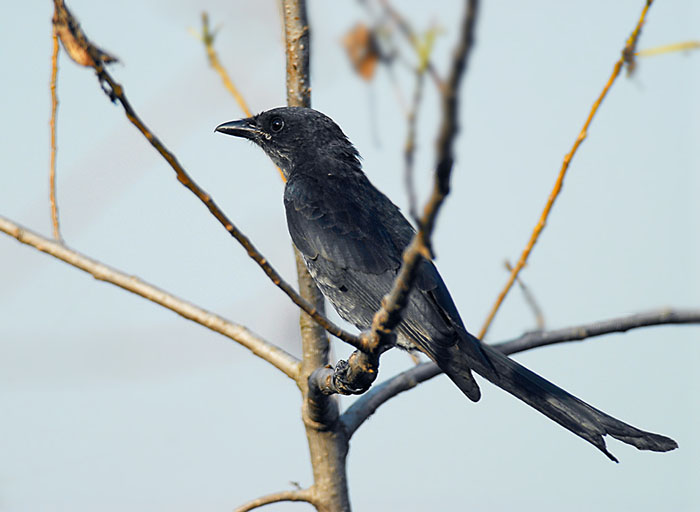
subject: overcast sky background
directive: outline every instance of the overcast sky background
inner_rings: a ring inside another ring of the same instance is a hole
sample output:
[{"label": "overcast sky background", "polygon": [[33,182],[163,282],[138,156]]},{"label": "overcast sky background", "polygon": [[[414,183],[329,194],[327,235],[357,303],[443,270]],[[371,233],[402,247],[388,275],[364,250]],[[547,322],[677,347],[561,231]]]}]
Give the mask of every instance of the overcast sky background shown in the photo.
[{"label": "overcast sky background", "polygon": [[[149,302],[104,283],[4,236],[0,236],[0,510],[17,511],[224,511],[259,495],[312,482],[297,390],[289,379],[239,346]],[[700,506],[699,327],[667,326],[541,349],[517,356],[520,361],[595,406],[638,427],[674,437],[681,448],[669,454],[644,453],[610,439],[609,448],[623,462],[614,465],[591,446],[486,382],[481,403],[472,404],[443,376],[387,403],[352,438],[348,467],[351,497],[355,510],[697,510]],[[476,47],[465,80],[452,193],[440,216],[435,241],[439,266],[468,327],[477,332],[506,277],[503,260],[515,261],[540,213],[562,162],[639,16],[643,0],[575,2],[515,2],[483,1]],[[700,54],[677,53],[640,60],[637,75],[616,82],[571,167],[552,217],[522,276],[537,297],[551,329],[667,306],[696,307],[700,304],[699,91]],[[63,235],[68,246],[245,325],[294,354],[299,354],[298,311],[174,176],[173,172],[101,91],[92,72],[78,67],[61,55],[59,75],[58,184]],[[119,4],[74,0],[68,4],[92,40],[123,60],[111,69],[144,121],[287,279],[295,282],[292,252],[283,214],[282,183],[266,155],[246,142],[212,133],[216,124],[243,116],[206,61],[203,47],[187,30],[198,26],[202,9],[221,27],[216,43],[221,59],[255,111],[285,104],[283,43],[276,1],[124,1]],[[0,102],[0,214],[50,237],[48,194],[50,2],[9,2],[0,33],[2,72]],[[384,69],[369,86],[353,73],[339,40],[366,12],[357,1],[326,2],[310,1],[313,106],[334,118],[362,153],[369,178],[398,204],[406,207],[402,159],[406,126],[396,95]],[[640,41],[640,49],[699,38],[700,8],[691,0],[654,3]],[[462,2],[394,2],[420,31],[437,22],[443,29],[433,53],[444,75],[462,11]],[[420,116],[416,171],[424,198],[432,167],[439,108],[430,82]],[[488,340],[506,340],[534,327],[533,317],[518,290],[513,291],[496,319]],[[411,366],[409,357],[397,351],[384,358],[380,379]],[[397,74],[404,97],[412,95],[410,75],[398,65]],[[278,504],[268,510],[304,510],[304,504]],[[336,344],[336,357],[348,355],[348,348]]]}]

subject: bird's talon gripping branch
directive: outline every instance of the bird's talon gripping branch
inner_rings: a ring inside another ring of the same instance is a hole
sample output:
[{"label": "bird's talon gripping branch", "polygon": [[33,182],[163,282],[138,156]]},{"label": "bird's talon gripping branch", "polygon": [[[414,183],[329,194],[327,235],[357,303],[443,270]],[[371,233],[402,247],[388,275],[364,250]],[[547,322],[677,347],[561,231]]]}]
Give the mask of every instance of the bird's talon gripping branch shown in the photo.
[{"label": "bird's talon gripping branch", "polygon": [[329,395],[335,394],[348,395],[356,395],[365,393],[371,386],[376,379],[379,367],[379,355],[358,351],[352,353],[347,360],[339,360],[334,369],[328,366],[315,370],[309,378],[309,386],[318,389],[322,394]]},{"label": "bird's talon gripping branch", "polygon": [[332,382],[338,393],[345,395],[350,395],[361,394],[367,391],[377,377],[379,365],[379,356],[358,351],[354,351],[348,359],[348,361],[340,360],[337,364],[333,373]]}]

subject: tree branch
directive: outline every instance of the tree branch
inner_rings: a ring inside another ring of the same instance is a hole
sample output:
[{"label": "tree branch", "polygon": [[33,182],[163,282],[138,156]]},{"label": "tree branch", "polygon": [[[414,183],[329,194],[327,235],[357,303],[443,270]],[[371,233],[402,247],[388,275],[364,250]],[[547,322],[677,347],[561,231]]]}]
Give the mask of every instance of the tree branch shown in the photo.
[{"label": "tree branch", "polygon": [[548,331],[536,331],[526,333],[512,340],[492,345],[507,354],[511,354],[553,344],[574,341],[580,341],[589,338],[617,332],[625,332],[632,329],[653,326],[679,324],[693,324],[700,323],[700,309],[681,309],[664,308],[660,309],[576,326]]},{"label": "tree branch", "polygon": [[453,56],[450,75],[442,92],[442,121],[437,142],[437,161],[433,191],[424,209],[417,232],[403,254],[403,261],[401,269],[395,280],[391,291],[382,299],[382,307],[374,316],[370,332],[362,335],[366,351],[373,352],[383,343],[382,339],[400,322],[402,309],[405,305],[422,258],[430,259],[432,254],[431,239],[437,215],[449,191],[449,183],[454,162],[453,151],[454,141],[458,132],[458,106],[459,88],[464,71],[467,65],[467,58],[473,45],[474,30],[478,4],[478,0],[469,0],[464,16],[459,41]]},{"label": "tree branch", "polygon": [[292,502],[307,502],[313,504],[312,498],[312,493],[310,489],[305,489],[301,490],[291,490],[283,491],[271,494],[255,499],[236,508],[234,512],[246,512],[269,504],[287,501]]},{"label": "tree branch", "polygon": [[[345,512],[350,510],[346,470],[346,460],[348,449],[348,439],[343,429],[339,427],[339,405],[335,396],[326,396],[309,383],[309,377],[317,368],[326,366],[329,359],[329,343],[324,331],[302,311],[300,320],[303,350],[303,356],[301,374],[297,382],[302,392],[302,419],[304,423],[314,481],[311,502],[320,512]],[[311,49],[310,34],[305,0],[282,0],[281,4],[284,26],[287,102],[289,106],[311,107],[310,69],[310,53]],[[300,292],[322,312],[325,300],[312,280],[299,251],[295,249],[295,253]]]},{"label": "tree branch", "polygon": [[97,279],[113,284],[171,310],[183,317],[219,333],[244,346],[257,356],[268,362],[294,380],[298,377],[300,364],[299,360],[280,348],[264,340],[243,326],[231,322],[217,315],[176,297],[137,278],[105,265],[65,246],[22,227],[8,219],[0,216],[0,230],[22,242],[65,262],[90,274]]},{"label": "tree branch", "polygon": [[52,48],[50,90],[51,100],[50,131],[50,161],[49,180],[51,217],[52,221],[54,238],[58,241],[62,240],[60,232],[56,186],[56,157],[57,149],[56,145],[57,133],[57,111],[58,107],[57,86],[59,43],[59,38],[56,26],[52,26],[52,30],[53,50]]},{"label": "tree branch", "polygon": [[588,129],[595,115],[610,89],[619,75],[624,64],[628,64],[631,70],[634,63],[634,52],[641,29],[646,17],[647,11],[654,0],[647,0],[635,28],[629,37],[619,59],[615,64],[612,73],[591,109],[588,116],[571,149],[565,156],[557,178],[541,215],[534,229],[528,242],[516,264],[513,268],[506,284],[499,294],[488,315],[479,333],[478,338],[483,340],[495,316],[521,270],[526,264],[529,256],[545,226],[552,208],[562,188],[563,181],[571,161],[582,142],[586,139]]},{"label": "tree branch", "polygon": [[[144,136],[149,142],[167,162],[175,172],[179,181],[199,199],[205,204],[211,213],[229,233],[233,237],[244,247],[248,254],[261,268],[274,284],[284,292],[290,299],[330,333],[342,340],[353,345],[359,345],[358,337],[343,330],[328,319],[295,291],[269,263],[267,259],[260,253],[247,236],[238,229],[215,203],[210,194],[197,185],[178,161],[174,154],[170,152],[158,138],[143,122],[134,110],[125,95],[123,87],[106,71],[99,49],[85,40],[86,45],[83,49],[91,58],[86,64],[94,69],[105,91],[113,102],[119,101],[128,119]],[[75,20],[67,10],[61,14],[71,20]]]},{"label": "tree branch", "polygon": [[[390,4],[388,0],[379,0],[385,11],[394,21],[402,34],[409,42],[416,49],[418,38],[410,25],[402,15]],[[437,71],[431,61],[427,60],[425,64],[427,70],[430,74],[435,84],[440,91],[444,88],[444,84]]]},{"label": "tree branch", "polygon": [[442,94],[442,122],[437,142],[438,155],[433,190],[419,222],[419,228],[402,256],[402,265],[389,293],[383,297],[380,308],[374,315],[371,328],[360,335],[361,345],[346,361],[340,361],[335,368],[327,367],[317,369],[311,377],[310,384],[322,394],[363,394],[370,388],[378,373],[380,356],[394,344],[395,338],[393,330],[401,320],[401,313],[406,304],[422,258],[431,259],[431,237],[439,210],[449,191],[449,182],[454,160],[453,147],[458,130],[457,124],[459,87],[467,62],[467,57],[473,45],[473,37],[478,1],[469,0],[464,16],[460,38],[454,53],[450,76]]},{"label": "tree branch", "polygon": [[414,175],[414,159],[416,144],[416,127],[419,107],[422,101],[425,75],[425,65],[428,61],[426,55],[424,60],[415,71],[415,80],[414,91],[411,105],[408,112],[407,122],[408,126],[405,144],[404,145],[404,176],[409,205],[409,213],[411,217],[415,222],[419,223],[419,218],[417,210],[417,201],[413,175]]},{"label": "tree branch", "polygon": [[219,75],[224,85],[234,98],[237,103],[246,116],[250,117],[253,115],[242,95],[231,79],[228,73],[221,63],[216,52],[213,45],[216,31],[212,32],[209,27],[209,20],[207,12],[203,12],[201,16],[202,20],[202,32],[200,36],[204,45],[210,65]]},{"label": "tree branch", "polygon": [[406,304],[422,258],[431,259],[431,237],[439,210],[449,191],[449,182],[454,160],[453,146],[458,130],[457,124],[459,87],[467,62],[467,57],[473,45],[473,37],[478,1],[470,0],[463,19],[461,35],[453,56],[450,76],[442,94],[442,122],[437,142],[438,155],[433,190],[419,222],[419,228],[402,256],[402,265],[389,293],[383,297],[380,308],[374,315],[371,328],[360,335],[361,344],[347,361],[340,361],[335,369],[328,367],[316,369],[310,383],[323,394],[362,394],[370,388],[378,373],[380,355],[394,344],[395,336],[392,331],[401,320],[401,313]]},{"label": "tree branch", "polygon": [[443,372],[434,362],[424,362],[396,375],[374,387],[355,401],[341,416],[340,420],[349,439],[355,431],[383,404],[395,396],[405,391],[412,389],[422,382],[427,381]]},{"label": "tree branch", "polygon": [[[700,324],[700,309],[679,309],[665,308],[657,310],[561,329],[526,333],[516,339],[505,342],[494,344],[495,348],[508,355],[544,346],[573,341],[578,341],[590,338],[649,326],[679,324]],[[376,386],[357,400],[340,417],[349,437],[383,404],[395,396],[416,386],[442,373],[435,363],[427,361],[395,376]]]}]

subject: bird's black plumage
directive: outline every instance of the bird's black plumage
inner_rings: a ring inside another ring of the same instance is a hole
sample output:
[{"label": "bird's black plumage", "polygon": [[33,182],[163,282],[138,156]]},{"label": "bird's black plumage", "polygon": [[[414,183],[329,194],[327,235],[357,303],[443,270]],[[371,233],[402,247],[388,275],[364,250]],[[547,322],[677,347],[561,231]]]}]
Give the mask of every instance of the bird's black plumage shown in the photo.
[{"label": "bird's black plumage", "polygon": [[[415,231],[396,206],[369,182],[362,170],[358,153],[338,126],[324,114],[308,108],[282,107],[267,111],[253,117],[220,125],[216,131],[249,139],[259,145],[282,170],[287,180],[284,197],[289,232],[316,284],[341,317],[363,330],[369,328],[383,296],[389,292],[401,265],[403,251],[411,240]],[[398,344],[404,348],[420,350],[432,358],[469,398],[476,401],[480,398],[480,391],[472,375],[472,370],[515,396],[597,447],[611,459],[616,460],[606,449],[603,435],[609,435],[643,450],[668,451],[678,446],[671,438],[638,430],[594,408],[485,344],[467,332],[443,280],[432,262],[425,260],[420,264],[416,280],[396,331]]]}]

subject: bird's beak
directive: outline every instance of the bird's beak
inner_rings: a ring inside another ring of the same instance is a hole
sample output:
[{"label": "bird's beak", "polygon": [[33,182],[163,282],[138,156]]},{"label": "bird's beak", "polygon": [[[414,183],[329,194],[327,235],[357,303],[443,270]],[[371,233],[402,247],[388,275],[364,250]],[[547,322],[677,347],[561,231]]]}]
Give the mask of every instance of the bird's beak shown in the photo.
[{"label": "bird's beak", "polygon": [[216,132],[220,132],[229,135],[255,140],[263,133],[255,125],[252,118],[242,119],[219,124],[215,129]]}]

